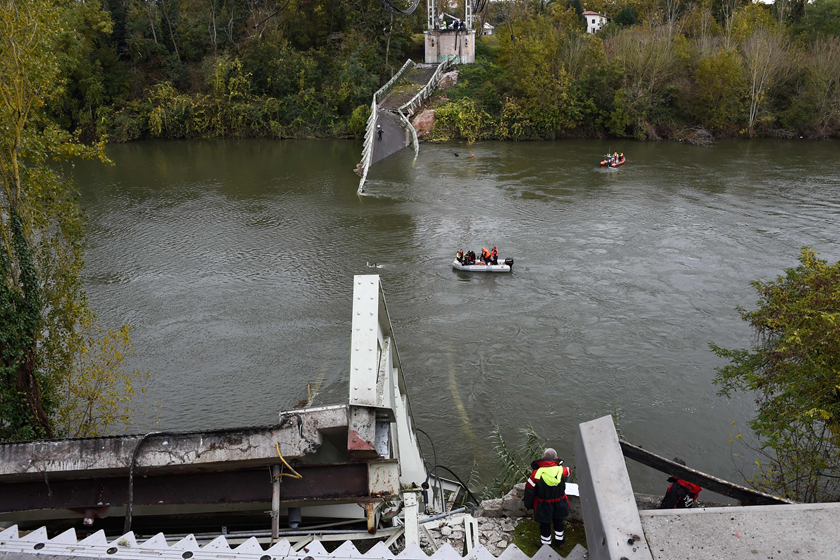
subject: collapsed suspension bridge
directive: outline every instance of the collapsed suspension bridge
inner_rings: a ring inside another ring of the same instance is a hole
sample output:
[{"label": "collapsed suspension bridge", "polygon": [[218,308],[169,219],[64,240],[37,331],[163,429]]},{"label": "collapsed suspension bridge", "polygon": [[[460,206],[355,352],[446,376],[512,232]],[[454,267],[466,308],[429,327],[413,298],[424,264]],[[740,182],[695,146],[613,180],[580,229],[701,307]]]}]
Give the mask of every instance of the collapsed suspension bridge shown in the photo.
[{"label": "collapsed suspension bridge", "polygon": [[[438,13],[435,0],[427,0],[427,27],[424,33],[424,64],[419,64],[409,59],[402,67],[384,86],[374,93],[369,118],[367,122],[361,160],[356,169],[361,178],[358,189],[359,194],[364,194],[370,165],[410,145],[414,145],[415,155],[419,150],[417,135],[409,119],[422,104],[434,93],[442,73],[455,64],[465,64],[474,62],[476,33],[474,27],[475,14],[484,10],[487,4],[486,0],[465,2],[463,20],[442,12]],[[390,0],[384,0],[388,8],[396,13],[409,14],[415,10],[420,1],[414,0],[407,9],[402,9]],[[447,23],[446,17],[453,21]]]},{"label": "collapsed suspension bridge", "polygon": [[[418,64],[409,59],[397,73],[381,88],[373,96],[370,115],[367,122],[361,160],[357,167],[357,171],[361,176],[358,191],[362,195],[370,166],[412,144],[416,153],[420,150],[416,132],[409,119],[425,100],[431,96],[438,84],[441,74],[453,64],[454,57],[448,57],[440,64]],[[383,131],[380,139],[379,130]]]}]

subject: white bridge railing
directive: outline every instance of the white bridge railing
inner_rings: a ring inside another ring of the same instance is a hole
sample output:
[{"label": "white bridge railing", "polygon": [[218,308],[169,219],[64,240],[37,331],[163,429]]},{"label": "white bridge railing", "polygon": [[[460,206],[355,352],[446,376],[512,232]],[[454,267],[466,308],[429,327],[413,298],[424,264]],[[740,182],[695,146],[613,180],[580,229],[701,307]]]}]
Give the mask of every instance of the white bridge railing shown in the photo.
[{"label": "white bridge railing", "polygon": [[451,55],[445,58],[438,66],[426,85],[410,100],[401,106],[396,110],[411,136],[416,158],[419,152],[419,140],[415,129],[411,123],[409,117],[413,116],[415,110],[421,106],[424,101],[430,97],[435,91],[440,80],[440,76],[454,64],[455,56]]},{"label": "white bridge railing", "polygon": [[[398,80],[409,70],[417,66],[412,60],[408,59],[398,72],[381,88],[374,93],[370,115],[367,121],[361,161],[361,178],[358,189],[359,194],[364,194],[364,186],[372,160],[374,141],[379,109],[378,104],[390,91]],[[456,59],[455,55],[450,55],[442,61],[426,84],[412,99],[393,111],[398,115],[406,128],[410,132],[416,156],[419,151],[419,143],[416,131],[410,122],[409,117],[413,115],[415,110],[427,99],[433,94],[440,80],[441,74],[447,70],[455,63]]]},{"label": "white bridge railing", "polygon": [[373,153],[373,144],[375,133],[375,129],[378,118],[378,104],[381,99],[387,95],[395,84],[404,73],[417,65],[409,58],[398,72],[384,85],[374,93],[372,102],[370,115],[367,121],[363,145],[362,157],[360,162],[361,168],[361,178],[358,189],[359,194],[364,193],[364,187],[371,162]]},{"label": "white bridge railing", "polygon": [[455,59],[455,55],[449,55],[440,63],[426,85],[410,100],[398,108],[397,111],[412,116],[417,108],[427,99],[433,94],[440,80],[441,74],[450,68],[453,64]]}]

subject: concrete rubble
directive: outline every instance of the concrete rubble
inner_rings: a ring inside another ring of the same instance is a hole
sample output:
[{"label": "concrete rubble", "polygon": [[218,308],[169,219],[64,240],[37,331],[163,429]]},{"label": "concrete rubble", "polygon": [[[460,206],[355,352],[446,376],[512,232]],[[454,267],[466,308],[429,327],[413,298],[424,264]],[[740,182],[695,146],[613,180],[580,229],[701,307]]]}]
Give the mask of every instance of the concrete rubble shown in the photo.
[{"label": "concrete rubble", "polygon": [[439,82],[437,88],[439,90],[445,90],[451,88],[457,84],[459,75],[459,71],[457,69],[441,74]]},{"label": "concrete rubble", "polygon": [[[519,483],[510,492],[501,498],[484,500],[473,514],[478,523],[479,543],[495,556],[500,556],[512,541],[515,528],[522,519],[529,516],[523,505],[525,483]],[[448,544],[459,552],[464,550],[465,533],[464,520],[467,514],[457,514],[425,525],[438,547]],[[578,505],[576,511],[568,519],[575,521],[580,521],[578,496],[570,496],[570,502]],[[567,558],[585,558],[585,548],[577,546]],[[421,547],[428,551],[432,548],[427,535],[421,530]]]}]

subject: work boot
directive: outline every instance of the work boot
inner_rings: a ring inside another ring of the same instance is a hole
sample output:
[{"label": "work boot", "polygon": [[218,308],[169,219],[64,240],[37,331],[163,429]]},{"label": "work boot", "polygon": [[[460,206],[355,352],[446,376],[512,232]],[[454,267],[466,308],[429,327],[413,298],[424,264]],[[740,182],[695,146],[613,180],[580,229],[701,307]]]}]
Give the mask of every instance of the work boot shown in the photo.
[{"label": "work boot", "polygon": [[555,531],[554,535],[555,539],[555,544],[557,547],[561,547],[565,544],[564,531]]}]

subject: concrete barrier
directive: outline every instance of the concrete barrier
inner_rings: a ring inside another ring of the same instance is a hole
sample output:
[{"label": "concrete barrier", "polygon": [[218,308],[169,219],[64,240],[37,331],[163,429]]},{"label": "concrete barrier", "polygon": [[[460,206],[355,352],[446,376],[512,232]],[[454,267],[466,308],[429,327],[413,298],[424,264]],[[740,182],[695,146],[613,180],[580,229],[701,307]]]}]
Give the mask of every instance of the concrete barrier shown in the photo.
[{"label": "concrete barrier", "polygon": [[645,538],[638,510],[616,431],[610,415],[579,425],[575,446],[575,465],[590,560],[651,560],[652,556]]}]

